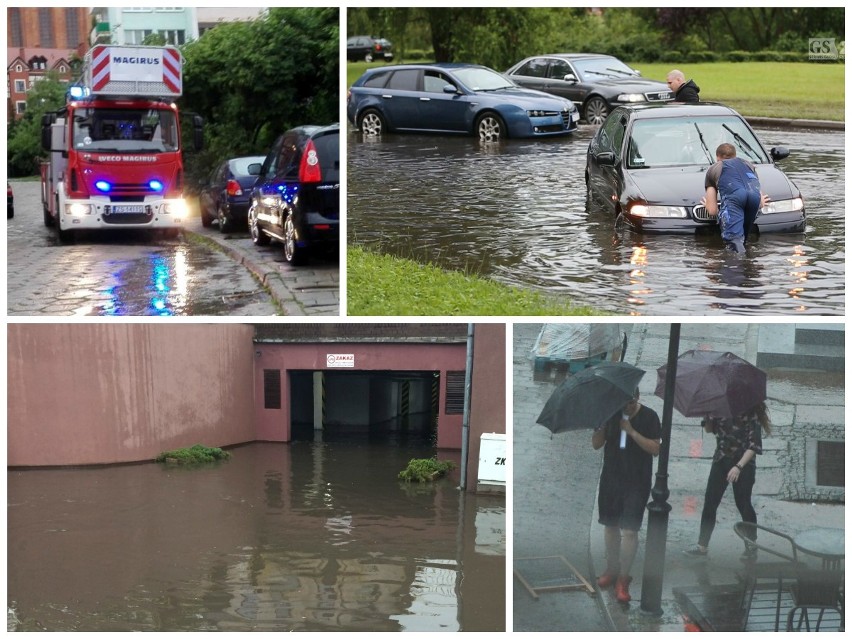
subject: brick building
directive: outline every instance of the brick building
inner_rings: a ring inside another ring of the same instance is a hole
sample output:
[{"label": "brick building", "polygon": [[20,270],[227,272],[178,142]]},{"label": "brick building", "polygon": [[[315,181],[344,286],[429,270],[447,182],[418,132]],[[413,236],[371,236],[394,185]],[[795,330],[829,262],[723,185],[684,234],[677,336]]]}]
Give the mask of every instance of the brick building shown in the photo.
[{"label": "brick building", "polygon": [[72,60],[75,56],[81,58],[87,50],[90,27],[89,9],[82,7],[54,7],[38,8],[12,7],[7,9],[7,92],[8,118],[19,118],[26,109],[27,92],[40,80],[53,70],[62,81],[69,81],[72,76]]}]

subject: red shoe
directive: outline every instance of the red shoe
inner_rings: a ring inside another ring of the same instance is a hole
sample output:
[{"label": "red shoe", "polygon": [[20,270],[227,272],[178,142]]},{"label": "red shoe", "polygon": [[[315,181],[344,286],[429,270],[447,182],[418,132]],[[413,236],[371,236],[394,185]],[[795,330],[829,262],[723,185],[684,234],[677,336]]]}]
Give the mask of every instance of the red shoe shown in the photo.
[{"label": "red shoe", "polygon": [[631,601],[631,597],[629,593],[628,586],[633,577],[618,577],[615,584],[615,593],[617,601],[621,603],[628,603]]},{"label": "red shoe", "polygon": [[598,577],[597,582],[598,586],[603,589],[608,588],[614,584],[617,578],[617,571],[610,571],[608,568],[602,575]]}]

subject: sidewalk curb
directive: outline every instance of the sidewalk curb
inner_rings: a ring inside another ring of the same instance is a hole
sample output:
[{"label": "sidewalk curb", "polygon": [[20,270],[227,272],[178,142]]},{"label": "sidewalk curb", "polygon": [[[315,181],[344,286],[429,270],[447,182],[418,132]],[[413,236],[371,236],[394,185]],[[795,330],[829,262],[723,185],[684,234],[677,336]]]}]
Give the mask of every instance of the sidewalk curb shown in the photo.
[{"label": "sidewalk curb", "polygon": [[816,128],[834,130],[845,130],[845,122],[841,121],[834,121],[805,119],[783,118],[777,118],[753,116],[744,116],[748,123],[754,126],[770,126],[792,128]]}]

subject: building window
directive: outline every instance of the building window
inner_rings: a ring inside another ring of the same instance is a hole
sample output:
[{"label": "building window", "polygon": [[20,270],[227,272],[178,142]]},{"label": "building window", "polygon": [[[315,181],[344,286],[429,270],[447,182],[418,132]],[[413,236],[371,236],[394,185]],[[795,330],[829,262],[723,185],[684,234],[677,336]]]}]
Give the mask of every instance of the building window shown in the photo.
[{"label": "building window", "polygon": [[26,85],[26,81],[21,79],[17,79],[14,81],[15,89],[15,93],[23,93],[27,91]]},{"label": "building window", "polygon": [[165,30],[158,32],[165,37],[167,44],[176,45],[181,45],[185,44],[185,30]]},{"label": "building window", "polygon": [[65,10],[66,40],[66,46],[70,48],[77,46],[80,42],[79,8],[70,8]]},{"label": "building window", "polygon": [[10,42],[9,47],[19,47],[23,46],[23,39],[21,21],[20,8],[10,8],[6,10],[9,23]]},{"label": "building window", "polygon": [[156,7],[155,10],[159,12],[183,12],[185,8],[181,7]]},{"label": "building window", "polygon": [[264,369],[264,409],[281,409],[281,372],[277,369]]},{"label": "building window", "polygon": [[23,71],[23,67],[21,64],[17,64],[15,67],[15,71],[17,72],[21,72]]},{"label": "building window", "polygon": [[142,45],[146,37],[154,33],[154,30],[126,30],[125,33],[125,40],[126,44]]},{"label": "building window", "polygon": [[25,113],[26,109],[26,102],[24,101],[17,101],[16,104],[16,113],[19,115]]},{"label": "building window", "polygon": [[51,48],[55,47],[52,21],[50,8],[39,8],[39,27],[40,47],[45,48]]},{"label": "building window", "polygon": [[151,12],[153,8],[147,7],[127,7],[122,10],[125,12],[131,13],[142,12]]},{"label": "building window", "polygon": [[462,414],[464,409],[465,383],[465,371],[448,371],[446,377],[447,381],[445,399],[445,414]]}]

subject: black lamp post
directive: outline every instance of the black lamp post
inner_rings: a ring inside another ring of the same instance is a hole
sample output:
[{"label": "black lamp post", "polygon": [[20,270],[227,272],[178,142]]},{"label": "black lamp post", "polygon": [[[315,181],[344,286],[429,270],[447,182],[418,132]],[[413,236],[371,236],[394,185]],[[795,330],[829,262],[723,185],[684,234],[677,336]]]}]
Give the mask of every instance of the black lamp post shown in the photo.
[{"label": "black lamp post", "polygon": [[668,465],[673,405],[681,324],[670,324],[670,336],[662,422],[661,443],[655,484],[651,492],[652,502],[648,504],[648,521],[640,609],[644,613],[657,616],[662,615],[661,604],[668,520],[671,507],[667,500],[669,496],[668,482]]}]

